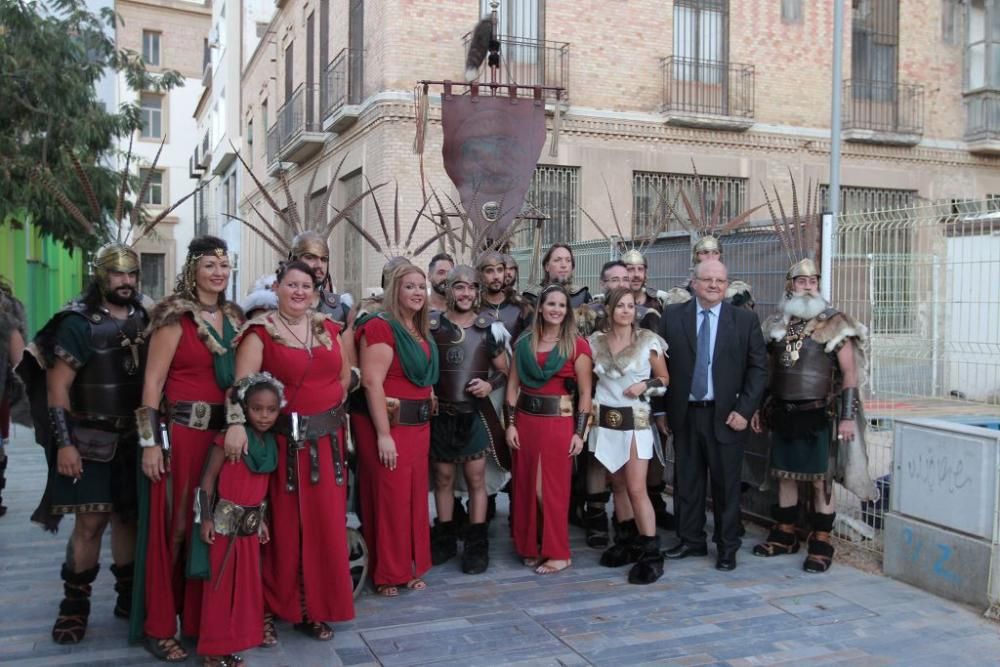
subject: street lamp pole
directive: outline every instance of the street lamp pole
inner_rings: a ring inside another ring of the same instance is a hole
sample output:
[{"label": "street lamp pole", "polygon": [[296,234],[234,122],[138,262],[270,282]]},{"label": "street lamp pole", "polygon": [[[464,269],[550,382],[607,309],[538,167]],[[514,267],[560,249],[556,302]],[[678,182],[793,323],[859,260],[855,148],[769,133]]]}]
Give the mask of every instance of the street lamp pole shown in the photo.
[{"label": "street lamp pole", "polygon": [[824,215],[822,229],[821,286],[822,292],[828,299],[832,299],[832,270],[834,249],[833,240],[840,210],[840,177],[843,74],[842,70],[843,42],[843,0],[834,0],[833,58],[831,108],[831,143],[829,193],[829,215]]}]

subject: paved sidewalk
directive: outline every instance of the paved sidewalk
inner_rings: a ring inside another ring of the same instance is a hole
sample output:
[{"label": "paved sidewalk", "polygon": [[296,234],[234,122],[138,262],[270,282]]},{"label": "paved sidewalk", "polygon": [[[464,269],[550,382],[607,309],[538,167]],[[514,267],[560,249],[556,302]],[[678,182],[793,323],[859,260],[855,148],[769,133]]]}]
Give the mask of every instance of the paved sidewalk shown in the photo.
[{"label": "paved sidewalk", "polygon": [[[714,570],[714,557],[667,564],[666,575],[654,586],[631,586],[625,582],[625,569],[611,570],[598,566],[598,552],[587,549],[578,531],[573,530],[574,564],[567,572],[541,578],[522,566],[513,555],[503,513],[491,528],[493,562],[485,576],[464,576],[455,562],[433,569],[426,578],[430,588],[420,592],[403,591],[396,600],[364,595],[357,601],[357,620],[337,626],[333,643],[320,643],[293,632],[288,624],[279,624],[280,647],[270,650],[257,649],[244,654],[250,665],[505,665],[760,665],[764,664],[949,665],[1000,664],[1000,627],[983,620],[974,611],[889,579],[837,565],[826,575],[805,575],[800,556],[764,560],[750,556],[751,536],[739,555],[739,567],[730,574]],[[0,521],[0,665],[112,665],[157,664],[141,647],[125,645],[126,623],[112,617],[113,590],[107,554],[96,584],[90,627],[85,642],[72,648],[55,645],[48,637],[62,591],[58,576],[69,526],[53,537],[27,521],[44,485],[43,458],[27,429],[16,429],[4,499],[10,510]]]}]

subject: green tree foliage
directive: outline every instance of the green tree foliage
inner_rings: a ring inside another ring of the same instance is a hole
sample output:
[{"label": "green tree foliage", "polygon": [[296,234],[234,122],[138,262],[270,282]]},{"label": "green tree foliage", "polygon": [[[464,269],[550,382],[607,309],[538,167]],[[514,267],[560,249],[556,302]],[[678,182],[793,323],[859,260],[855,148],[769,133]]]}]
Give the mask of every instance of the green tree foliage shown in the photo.
[{"label": "green tree foliage", "polygon": [[89,218],[94,218],[80,187],[69,155],[75,155],[86,171],[108,223],[116,201],[121,175],[107,164],[115,162],[116,139],[128,136],[141,127],[137,100],[109,110],[96,98],[95,85],[106,71],[121,75],[132,90],[165,91],[184,84],[178,71],[147,72],[138,52],[117,48],[114,35],[121,18],[110,9],[103,9],[99,17],[89,12],[83,0],[0,0],[0,222],[15,223],[31,218],[44,232],[71,247],[92,248],[103,240],[84,233],[79,226],[32,176],[35,169],[44,169]]}]

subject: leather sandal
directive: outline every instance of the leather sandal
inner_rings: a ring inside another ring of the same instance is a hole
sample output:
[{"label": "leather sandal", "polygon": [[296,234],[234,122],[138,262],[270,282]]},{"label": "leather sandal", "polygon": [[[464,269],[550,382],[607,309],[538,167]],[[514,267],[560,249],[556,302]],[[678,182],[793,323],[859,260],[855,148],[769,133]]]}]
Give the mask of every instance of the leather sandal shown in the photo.
[{"label": "leather sandal", "polygon": [[380,584],[375,587],[376,594],[384,597],[393,598],[399,596],[399,591],[397,586],[389,584]]},{"label": "leather sandal", "polygon": [[188,658],[188,654],[181,644],[173,637],[162,639],[158,639],[151,637],[147,637],[145,641],[145,646],[146,650],[159,660],[170,663],[178,663],[183,662]]},{"label": "leather sandal", "polygon": [[800,543],[795,533],[795,527],[791,524],[776,524],[769,533],[766,541],[753,547],[754,556],[767,557],[795,554],[799,551]]},{"label": "leather sandal", "polygon": [[830,532],[815,531],[809,536],[808,545],[808,554],[803,564],[804,571],[811,573],[823,573],[829,570],[832,565],[834,550],[830,540]]},{"label": "leather sandal", "polygon": [[428,587],[426,583],[421,577],[417,577],[412,579],[405,584],[405,587],[409,590],[415,590],[417,591],[424,590]]},{"label": "leather sandal", "polygon": [[330,626],[323,622],[305,620],[302,622],[294,624],[293,628],[299,632],[318,641],[329,641],[333,639],[334,635],[334,631]]},{"label": "leather sandal", "polygon": [[271,613],[265,613],[263,617],[263,640],[259,646],[262,648],[272,648],[278,645],[278,638],[275,625],[275,615]]}]

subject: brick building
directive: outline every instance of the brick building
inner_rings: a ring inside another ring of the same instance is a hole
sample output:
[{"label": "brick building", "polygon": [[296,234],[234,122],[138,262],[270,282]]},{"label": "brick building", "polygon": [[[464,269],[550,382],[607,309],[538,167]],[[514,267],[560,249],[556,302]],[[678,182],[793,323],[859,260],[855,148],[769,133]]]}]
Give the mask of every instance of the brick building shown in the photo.
[{"label": "brick building", "polygon": [[[563,86],[566,90],[557,155],[544,147],[528,201],[548,215],[543,241],[594,239],[600,234],[578,210],[581,205],[613,234],[605,180],[620,220],[639,231],[648,228],[655,204],[654,189],[672,192],[691,185],[692,159],[707,182],[711,202],[721,190],[723,207],[731,213],[763,202],[762,185],[787,195],[790,173],[800,182],[828,183],[833,3],[808,1],[650,0],[503,0],[498,4],[506,74],[521,83]],[[340,160],[347,156],[330,201],[337,207],[361,190],[363,182],[398,181],[404,221],[411,218],[421,203],[421,160],[414,153],[414,85],[421,79],[462,79],[465,35],[489,8],[489,0],[280,0],[263,37],[244,67],[241,82],[242,151],[281,202],[277,173],[284,169],[297,202],[321,195]],[[909,0],[904,13],[898,0],[845,1],[842,196],[845,210],[905,206],[924,200],[984,198],[1000,190],[1000,74],[992,63],[999,47],[986,30],[999,10],[991,0]],[[382,261],[344,224],[332,234],[331,273],[341,291],[365,292],[377,285]],[[440,109],[433,97],[422,170],[429,186],[453,191],[441,165]],[[255,276],[273,270],[274,252],[244,230],[240,289],[245,291]],[[249,203],[267,211],[259,192],[245,179],[240,212],[251,217]],[[368,230],[378,229],[370,202],[361,215]],[[383,208],[391,208],[391,188],[380,191]],[[313,192],[304,192],[317,166]],[[431,234],[426,223],[417,236]]]}]

